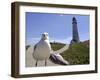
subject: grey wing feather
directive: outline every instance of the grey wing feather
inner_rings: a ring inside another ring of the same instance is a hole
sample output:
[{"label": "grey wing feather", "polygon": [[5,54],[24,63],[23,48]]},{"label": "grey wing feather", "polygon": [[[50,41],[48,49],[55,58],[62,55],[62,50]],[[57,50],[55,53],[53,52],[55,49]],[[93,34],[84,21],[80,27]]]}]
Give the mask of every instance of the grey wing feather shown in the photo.
[{"label": "grey wing feather", "polygon": [[51,54],[49,58],[53,63],[63,65],[68,65],[69,63],[63,59],[62,61],[58,56],[57,58],[56,54]]},{"label": "grey wing feather", "polygon": [[34,52],[36,50],[37,46],[37,44],[35,44],[34,47]]}]

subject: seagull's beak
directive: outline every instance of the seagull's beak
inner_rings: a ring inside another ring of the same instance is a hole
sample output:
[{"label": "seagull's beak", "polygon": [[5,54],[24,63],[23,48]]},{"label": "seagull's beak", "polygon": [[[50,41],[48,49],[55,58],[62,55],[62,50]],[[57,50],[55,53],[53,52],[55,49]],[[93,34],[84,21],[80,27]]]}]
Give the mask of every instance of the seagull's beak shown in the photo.
[{"label": "seagull's beak", "polygon": [[48,36],[45,35],[44,38],[46,41],[48,38]]}]

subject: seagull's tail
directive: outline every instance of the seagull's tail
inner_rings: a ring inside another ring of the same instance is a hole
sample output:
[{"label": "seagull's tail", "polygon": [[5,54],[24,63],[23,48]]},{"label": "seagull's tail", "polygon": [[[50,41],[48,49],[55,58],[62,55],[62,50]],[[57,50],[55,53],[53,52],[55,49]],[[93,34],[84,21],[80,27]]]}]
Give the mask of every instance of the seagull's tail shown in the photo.
[{"label": "seagull's tail", "polygon": [[49,58],[53,63],[63,65],[68,65],[70,63],[68,61],[64,60],[62,56],[59,54],[51,54]]}]

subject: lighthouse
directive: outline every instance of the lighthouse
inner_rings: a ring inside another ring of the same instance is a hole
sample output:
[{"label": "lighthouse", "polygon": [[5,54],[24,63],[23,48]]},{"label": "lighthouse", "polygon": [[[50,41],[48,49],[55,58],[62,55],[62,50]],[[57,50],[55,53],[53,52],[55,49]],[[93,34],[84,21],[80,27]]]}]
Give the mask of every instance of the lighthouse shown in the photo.
[{"label": "lighthouse", "polygon": [[77,25],[77,21],[75,17],[73,17],[72,22],[72,37],[71,44],[75,43],[79,43],[80,42],[79,37]]}]

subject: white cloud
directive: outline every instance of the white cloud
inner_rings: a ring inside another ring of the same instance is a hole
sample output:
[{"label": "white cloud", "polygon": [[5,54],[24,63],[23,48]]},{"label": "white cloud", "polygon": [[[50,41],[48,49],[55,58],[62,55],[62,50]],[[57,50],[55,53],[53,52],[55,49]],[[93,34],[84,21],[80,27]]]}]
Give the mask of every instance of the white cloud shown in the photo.
[{"label": "white cloud", "polygon": [[[62,39],[58,38],[60,39],[56,38],[50,38],[52,37],[49,38],[50,42],[55,42],[53,41],[58,42],[68,44],[71,42],[72,38],[73,37],[64,38],[66,39]],[[37,37],[33,38],[29,38],[27,41],[26,39],[26,45],[32,45],[33,43],[33,45],[37,43],[41,38]],[[86,33],[78,35],[80,36],[80,41],[84,41],[89,39],[89,33]]]},{"label": "white cloud", "polygon": [[[51,41],[49,42],[55,42],[53,41],[58,42],[69,44],[71,40],[71,37],[67,37],[69,38],[63,39],[52,38],[48,39]],[[28,40],[26,40],[26,45],[33,45],[37,43],[38,41],[39,43],[40,38],[36,37],[38,38],[28,38]]]},{"label": "white cloud", "polygon": [[28,38],[26,41],[26,45],[32,45],[33,43],[33,45],[37,43],[40,39],[41,38]]},{"label": "white cloud", "polygon": [[50,37],[50,42],[55,42],[53,41],[58,42],[69,44],[72,38],[73,37],[69,37],[65,39],[63,39],[51,38]]}]

